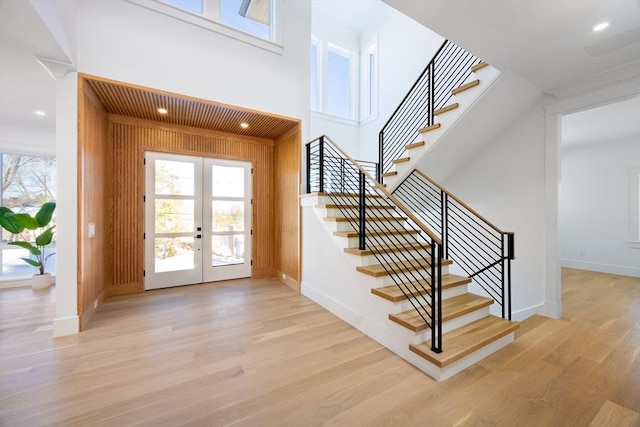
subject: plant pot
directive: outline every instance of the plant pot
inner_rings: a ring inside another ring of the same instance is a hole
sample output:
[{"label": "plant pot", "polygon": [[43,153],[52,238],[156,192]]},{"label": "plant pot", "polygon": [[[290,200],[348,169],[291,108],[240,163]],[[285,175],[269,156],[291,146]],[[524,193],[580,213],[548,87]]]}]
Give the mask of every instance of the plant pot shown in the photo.
[{"label": "plant pot", "polygon": [[52,280],[51,275],[50,273],[46,273],[42,275],[37,274],[33,275],[32,280],[32,289],[45,289],[51,286]]}]

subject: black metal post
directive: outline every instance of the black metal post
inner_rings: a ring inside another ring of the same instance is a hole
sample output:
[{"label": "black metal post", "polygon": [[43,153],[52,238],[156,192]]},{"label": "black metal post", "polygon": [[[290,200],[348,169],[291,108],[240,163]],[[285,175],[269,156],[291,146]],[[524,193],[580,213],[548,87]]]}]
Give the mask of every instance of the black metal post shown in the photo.
[{"label": "black metal post", "polygon": [[431,350],[436,353],[442,353],[442,314],[441,310],[442,306],[441,277],[441,268],[442,254],[441,245],[437,245],[432,239],[430,246],[431,246],[431,288],[432,304],[431,329],[431,341],[432,343]]},{"label": "black metal post", "polygon": [[344,158],[340,158],[340,188],[342,193],[345,193],[345,177],[344,173],[345,167],[345,160]]},{"label": "black metal post", "polygon": [[384,129],[379,132],[379,160],[377,168],[377,181],[382,184],[383,182],[382,170],[383,166],[384,159],[384,155],[383,136]]},{"label": "black metal post", "polygon": [[503,319],[506,318],[505,313],[506,306],[505,285],[505,257],[505,252],[504,248],[505,242],[505,237],[504,233],[501,237],[501,282],[502,316]]},{"label": "black metal post", "polygon": [[428,89],[428,116],[427,125],[430,126],[435,123],[435,118],[433,114],[434,112],[434,107],[435,87],[434,89],[435,81],[434,75],[435,73],[435,60],[430,63],[429,68],[430,68],[429,72]]},{"label": "black metal post", "polygon": [[448,258],[448,213],[448,194],[441,190],[441,233],[442,243],[444,247],[444,258]]},{"label": "black metal post", "polygon": [[306,182],[306,192],[307,194],[311,193],[311,142],[307,144],[306,145],[306,175],[307,179]]},{"label": "black metal post", "polygon": [[360,171],[359,174],[359,249],[363,251],[366,247],[366,224],[365,220],[366,210],[366,199],[365,190],[366,178],[364,173]]},{"label": "black metal post", "polygon": [[512,304],[511,291],[511,260],[515,259],[515,248],[514,250],[515,240],[514,233],[508,233],[508,248],[509,256],[507,262],[507,281],[508,303],[508,319],[511,320],[512,318],[512,307],[511,302]]},{"label": "black metal post", "polygon": [[324,171],[324,136],[319,137],[319,192],[324,192],[324,178],[325,180]]}]

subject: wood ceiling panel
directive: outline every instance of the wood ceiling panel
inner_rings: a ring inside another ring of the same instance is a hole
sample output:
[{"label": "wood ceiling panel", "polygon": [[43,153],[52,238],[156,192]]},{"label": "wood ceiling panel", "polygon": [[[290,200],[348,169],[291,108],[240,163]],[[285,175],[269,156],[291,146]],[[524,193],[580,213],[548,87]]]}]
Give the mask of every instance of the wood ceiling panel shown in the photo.
[{"label": "wood ceiling panel", "polygon": [[[173,95],[144,88],[130,86],[100,79],[85,77],[108,113],[142,119],[229,133],[261,138],[274,139],[286,132],[299,122],[295,120],[195,99]],[[167,109],[169,114],[161,114],[156,110],[161,107]],[[245,129],[239,125],[244,122],[250,126]]]}]

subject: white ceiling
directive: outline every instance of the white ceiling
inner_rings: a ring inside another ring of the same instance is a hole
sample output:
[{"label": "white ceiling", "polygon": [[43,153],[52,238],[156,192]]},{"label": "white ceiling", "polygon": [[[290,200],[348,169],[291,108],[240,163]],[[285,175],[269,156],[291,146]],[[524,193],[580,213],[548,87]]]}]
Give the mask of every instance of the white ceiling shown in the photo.
[{"label": "white ceiling", "polygon": [[640,148],[640,95],[630,99],[567,115],[562,117],[562,145],[567,147],[581,145],[607,143],[621,141],[637,141]]},{"label": "white ceiling", "polygon": [[[565,96],[640,75],[640,0],[431,0],[427,1],[405,0],[383,0],[389,4],[436,32],[462,46],[502,71],[510,70],[534,84],[544,92],[560,97]],[[609,29],[594,34],[592,27],[602,21],[610,21]]]},{"label": "white ceiling", "polygon": [[[36,60],[36,56],[65,61],[66,57],[29,2],[13,0],[0,0],[0,131],[9,127],[24,128],[55,131],[55,81]],[[35,115],[36,110],[44,111],[47,115],[43,117]]]}]

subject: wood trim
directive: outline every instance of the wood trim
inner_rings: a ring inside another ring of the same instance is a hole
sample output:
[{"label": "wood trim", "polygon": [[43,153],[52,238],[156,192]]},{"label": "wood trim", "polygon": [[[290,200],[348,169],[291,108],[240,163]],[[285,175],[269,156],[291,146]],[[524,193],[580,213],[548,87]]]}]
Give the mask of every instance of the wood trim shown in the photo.
[{"label": "wood trim", "polygon": [[300,282],[285,274],[280,271],[276,270],[275,273],[275,277],[277,278],[287,285],[293,289],[298,292],[300,291]]},{"label": "wood trim", "polygon": [[108,114],[109,122],[137,126],[142,126],[165,131],[182,132],[201,136],[237,139],[245,142],[275,146],[275,141],[271,139],[240,135],[231,133],[216,131],[212,131],[195,127],[186,126],[131,117],[113,114]]},{"label": "wood trim", "polygon": [[201,98],[185,95],[150,87],[138,85],[132,83],[115,80],[79,72],[78,76],[86,79],[138,90],[148,91],[168,96],[181,98],[182,99],[209,105],[218,106],[226,108],[230,108],[247,112],[286,120],[298,121],[300,120],[282,115],[260,111],[228,104],[213,101]]}]

